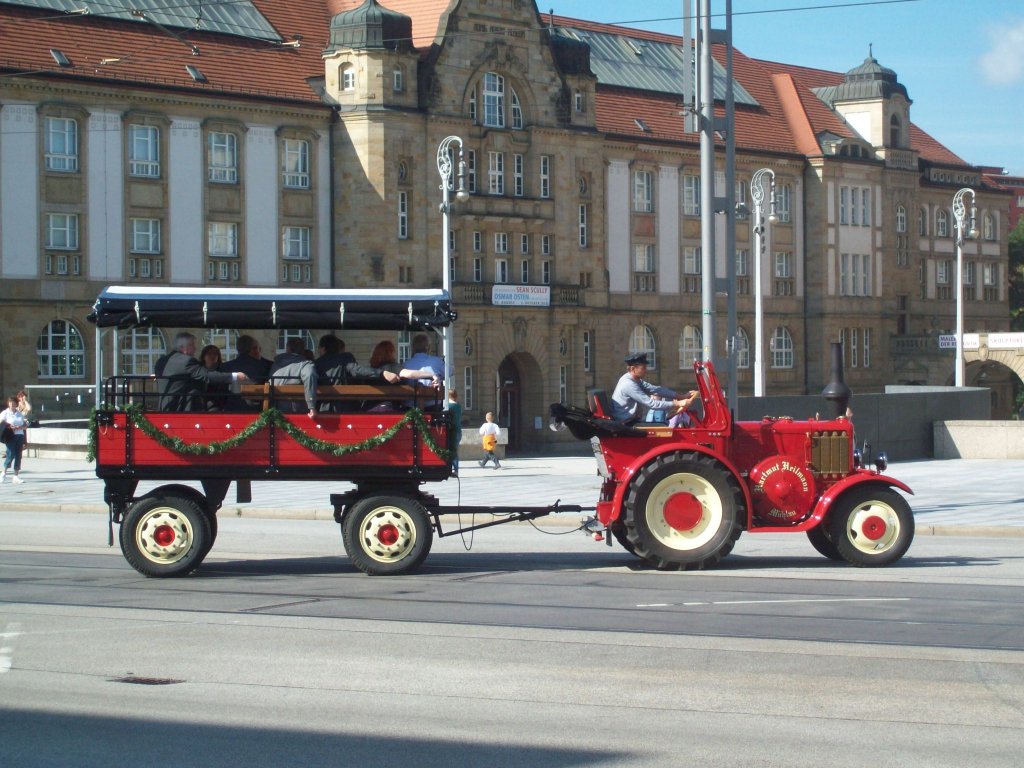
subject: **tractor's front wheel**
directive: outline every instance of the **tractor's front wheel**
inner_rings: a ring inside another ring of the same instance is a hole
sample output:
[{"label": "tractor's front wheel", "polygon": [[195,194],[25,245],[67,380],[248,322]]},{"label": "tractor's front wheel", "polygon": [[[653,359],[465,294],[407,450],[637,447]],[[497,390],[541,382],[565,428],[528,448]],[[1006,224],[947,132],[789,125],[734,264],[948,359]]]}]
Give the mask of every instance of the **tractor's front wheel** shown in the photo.
[{"label": "tractor's front wheel", "polygon": [[913,540],[915,525],[913,515],[908,503],[901,495],[891,488],[876,486],[852,489],[842,496],[830,512],[830,537],[841,557],[855,566],[885,566],[897,561],[907,552]]},{"label": "tractor's front wheel", "polygon": [[412,572],[420,566],[429,552],[432,542],[433,530],[427,510],[417,501],[408,497],[379,495],[363,498],[346,511],[341,521],[342,535],[347,554],[357,568],[370,575],[398,575]]},{"label": "tractor's front wheel", "polygon": [[742,530],[743,495],[735,478],[712,458],[701,454],[684,453],[661,455],[641,470],[628,491],[625,507],[625,535],[638,556],[662,570],[704,569],[715,565],[732,550]]}]

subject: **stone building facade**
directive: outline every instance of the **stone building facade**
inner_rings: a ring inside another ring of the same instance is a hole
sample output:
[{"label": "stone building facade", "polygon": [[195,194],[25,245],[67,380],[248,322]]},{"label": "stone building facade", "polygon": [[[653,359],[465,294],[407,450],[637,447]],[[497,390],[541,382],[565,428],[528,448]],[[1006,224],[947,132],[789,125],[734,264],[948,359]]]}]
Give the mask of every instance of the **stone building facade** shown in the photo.
[{"label": "stone building facade", "polygon": [[[110,283],[308,287],[440,286],[444,237],[449,237],[452,296],[459,311],[452,369],[471,423],[493,409],[509,430],[511,449],[539,447],[558,438],[544,429],[548,402],[584,402],[588,387],[612,387],[627,351],[646,350],[657,360],[652,379],[686,388],[690,361],[702,352],[698,138],[683,131],[674,67],[685,59],[677,37],[544,15],[526,0],[328,0],[281,4],[252,0],[206,30],[153,13],[159,25],[96,15],[55,20],[39,3],[0,3],[0,15],[23,38],[0,70],[0,387],[91,382],[94,343],[86,315],[99,289]],[[1008,329],[1006,280],[1007,194],[911,122],[911,99],[895,75],[872,58],[844,74],[760,61],[736,52],[736,246],[739,392],[752,393],[753,279],[759,257],[764,281],[766,388],[772,394],[818,392],[826,380],[829,343],[843,341],[847,381],[857,391],[879,391],[886,383],[951,383],[954,361],[936,340],[954,327],[952,196],[963,185],[976,190],[980,238],[965,242],[967,331]],[[448,135],[460,136],[470,199],[452,206],[450,233],[442,232],[437,147]],[[779,221],[768,229],[763,254],[755,254],[750,180],[766,166],[775,172]],[[170,339],[143,333],[122,340],[121,368],[143,373]],[[314,338],[318,329],[289,329],[260,339],[267,353],[292,334]],[[727,273],[724,224],[716,223],[716,273]],[[365,360],[375,339],[352,335],[347,346]],[[715,194],[724,195],[724,152],[717,153]],[[209,339],[229,349],[234,337],[226,330]],[[726,297],[715,306],[724,327]],[[1009,376],[997,396],[1009,399]],[[121,47],[108,48],[112,29]]]}]

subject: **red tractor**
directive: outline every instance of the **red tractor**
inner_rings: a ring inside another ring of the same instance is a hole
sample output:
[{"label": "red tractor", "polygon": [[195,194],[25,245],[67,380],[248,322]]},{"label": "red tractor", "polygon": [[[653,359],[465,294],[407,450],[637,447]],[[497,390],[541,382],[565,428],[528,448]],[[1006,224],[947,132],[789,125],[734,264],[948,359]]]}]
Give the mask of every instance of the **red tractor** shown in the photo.
[{"label": "red tractor", "polygon": [[661,570],[701,569],[714,566],[732,550],[741,533],[804,532],[820,554],[860,566],[882,566],[898,561],[908,549],[914,535],[914,519],[908,503],[895,489],[913,494],[908,486],[886,475],[884,454],[871,469],[862,465],[860,453],[854,449],[853,424],[848,418],[798,421],[790,417],[766,417],[758,422],[734,422],[711,363],[694,363],[702,407],[687,427],[674,428],[664,425],[632,425],[612,420],[604,391],[591,390],[589,409],[552,405],[554,424],[567,426],[577,438],[591,440],[604,483],[597,506],[597,520],[629,551]]}]

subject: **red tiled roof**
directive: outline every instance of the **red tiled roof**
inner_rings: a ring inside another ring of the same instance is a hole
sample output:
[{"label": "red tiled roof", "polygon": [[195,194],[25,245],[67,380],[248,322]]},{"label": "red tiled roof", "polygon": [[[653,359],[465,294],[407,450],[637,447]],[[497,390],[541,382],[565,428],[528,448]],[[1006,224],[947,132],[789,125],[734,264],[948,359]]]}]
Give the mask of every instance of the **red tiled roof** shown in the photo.
[{"label": "red tiled roof", "polygon": [[[0,4],[0,37],[5,41],[0,56],[0,69],[9,77],[20,72],[90,80],[111,80],[212,95],[235,94],[245,97],[320,104],[307,79],[323,77],[322,52],[329,42],[331,17],[359,6],[364,0],[252,0],[254,4],[286,41],[302,35],[301,48],[288,48],[261,40],[190,30],[173,30],[180,40],[147,23],[122,21],[96,16],[67,16],[48,10]],[[817,155],[810,138],[825,130],[841,135],[853,135],[841,119],[810,92],[812,88],[841,83],[841,73],[753,59],[734,49],[734,76],[757,101],[758,107],[736,105],[736,143],[741,149]],[[696,142],[696,136],[682,134],[681,97],[598,85],[596,111],[598,129],[612,134],[669,141]],[[426,49],[435,41],[446,23],[446,16],[461,0],[384,0],[382,5],[412,18],[415,46]],[[540,22],[681,45],[680,37],[540,13]],[[912,146],[931,162],[962,166],[966,163],[917,126],[911,125]],[[50,47],[58,47],[75,66],[61,69],[49,54]],[[184,66],[195,65],[207,79],[207,83],[194,83]],[[724,63],[724,47],[714,46],[713,55]],[[650,131],[637,127],[634,118],[641,118]],[[198,46],[199,56],[193,56],[188,45]]]},{"label": "red tiled roof", "polygon": [[[319,103],[320,99],[305,82],[308,77],[324,75],[321,54],[329,39],[329,21],[324,0],[281,3],[270,0],[254,0],[254,4],[286,41],[301,34],[301,48],[288,48],[262,40],[183,29],[173,30],[180,40],[145,22],[122,21],[93,15],[68,16],[45,10],[0,4],[0,38],[4,39],[0,60],[0,71],[11,73],[52,74],[71,79],[114,80],[212,94],[236,93],[247,97]],[[51,47],[58,48],[75,66],[61,69],[49,53]],[[207,83],[195,83],[185,69],[186,64],[198,68],[207,79]],[[197,46],[200,55],[193,56],[189,45]]]}]

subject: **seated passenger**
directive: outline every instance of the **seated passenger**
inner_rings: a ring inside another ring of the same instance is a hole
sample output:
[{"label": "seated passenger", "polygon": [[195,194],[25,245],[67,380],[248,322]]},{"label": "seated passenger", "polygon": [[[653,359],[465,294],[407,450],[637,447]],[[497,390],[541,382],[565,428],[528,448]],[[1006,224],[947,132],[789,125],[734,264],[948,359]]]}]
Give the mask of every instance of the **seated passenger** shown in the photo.
[{"label": "seated passenger", "polygon": [[205,395],[210,384],[229,384],[233,381],[243,381],[247,379],[246,373],[240,371],[230,372],[210,370],[194,357],[196,340],[192,333],[182,332],[175,337],[172,352],[160,358],[155,365],[156,376],[163,378],[162,393],[159,405],[161,411],[185,412],[206,410]]},{"label": "seated passenger", "polygon": [[[413,369],[404,367],[397,362],[397,352],[395,344],[389,340],[383,340],[375,346],[370,359],[370,366],[398,376],[402,379],[421,379],[429,381],[435,388],[440,387],[442,383],[432,369],[428,368]],[[390,401],[386,403],[366,403],[365,406],[371,410],[400,410],[404,405],[399,401]]]},{"label": "seated passenger", "polygon": [[250,381],[255,384],[264,384],[268,379],[272,361],[262,358],[260,343],[252,336],[242,334],[236,341],[237,356],[233,359],[222,364],[221,371],[232,372],[239,371],[244,372]]},{"label": "seated passenger", "polygon": [[[231,390],[230,383],[209,383],[206,390],[206,411],[217,411],[225,409]],[[208,344],[200,352],[199,359],[206,368],[211,371],[222,371],[222,358],[220,349],[215,344]]]},{"label": "seated passenger", "polygon": [[[286,351],[276,356],[271,367],[270,381],[273,386],[287,385],[301,382],[308,416],[313,419],[317,412],[316,400],[317,374],[313,363],[302,354],[306,347],[300,338],[291,338],[286,345]],[[301,408],[295,402],[286,401],[276,403],[280,410],[287,412],[301,412]]]}]

